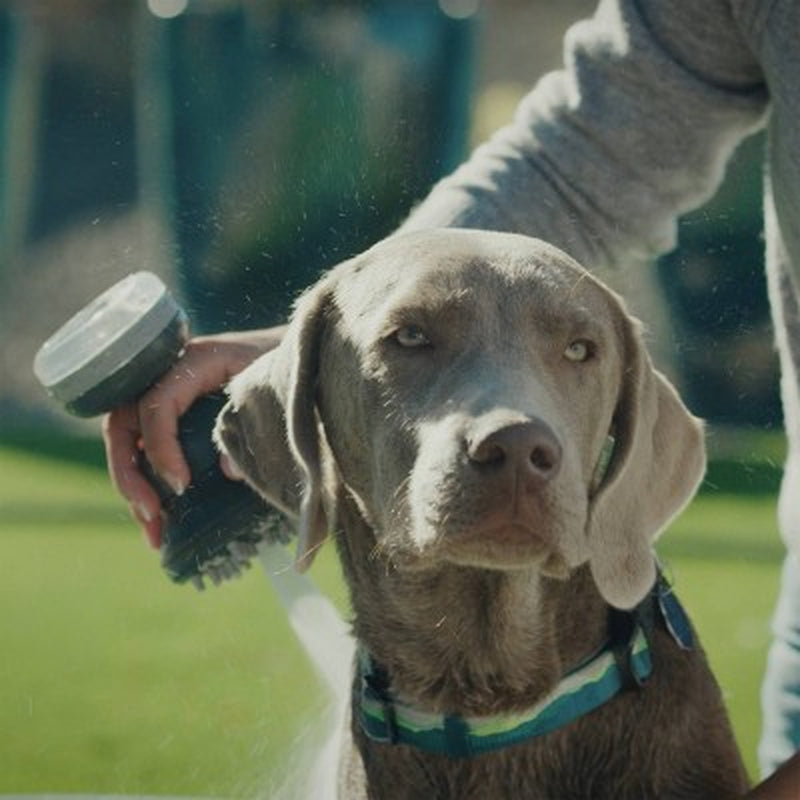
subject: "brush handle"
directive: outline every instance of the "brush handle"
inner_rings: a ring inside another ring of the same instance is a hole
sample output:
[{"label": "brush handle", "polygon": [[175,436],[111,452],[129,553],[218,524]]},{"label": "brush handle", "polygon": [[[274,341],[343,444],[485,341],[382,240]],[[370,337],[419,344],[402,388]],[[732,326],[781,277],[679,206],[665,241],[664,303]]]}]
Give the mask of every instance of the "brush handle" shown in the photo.
[{"label": "brush handle", "polygon": [[178,584],[196,577],[203,565],[228,556],[228,546],[233,541],[256,544],[272,524],[273,512],[265,502],[243,483],[227,479],[219,465],[219,455],[212,441],[212,433],[216,417],[226,402],[224,395],[218,393],[199,398],[179,421],[179,439],[193,479],[182,495],[176,495],[156,476],[147,464],[144,468],[160,495],[165,516],[162,532],[161,563],[168,576]]}]

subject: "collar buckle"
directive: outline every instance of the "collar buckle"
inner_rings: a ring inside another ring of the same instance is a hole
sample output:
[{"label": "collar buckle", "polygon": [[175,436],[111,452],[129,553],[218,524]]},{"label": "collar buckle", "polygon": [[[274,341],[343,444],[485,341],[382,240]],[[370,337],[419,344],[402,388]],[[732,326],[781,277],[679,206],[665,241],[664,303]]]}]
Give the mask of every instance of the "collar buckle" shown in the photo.
[{"label": "collar buckle", "polygon": [[360,663],[361,689],[360,696],[356,693],[356,702],[363,700],[371,701],[379,706],[380,712],[370,716],[370,728],[367,732],[370,737],[388,744],[394,745],[400,743],[400,731],[395,704],[391,695],[388,675],[383,667],[375,662],[366,651],[361,650],[359,656]]}]

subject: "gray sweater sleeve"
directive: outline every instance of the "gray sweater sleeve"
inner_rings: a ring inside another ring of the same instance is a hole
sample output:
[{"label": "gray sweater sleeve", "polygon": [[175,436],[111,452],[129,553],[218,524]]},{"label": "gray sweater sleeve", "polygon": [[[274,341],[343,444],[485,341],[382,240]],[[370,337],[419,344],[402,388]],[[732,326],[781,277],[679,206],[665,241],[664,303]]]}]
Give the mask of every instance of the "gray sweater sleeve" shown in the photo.
[{"label": "gray sweater sleeve", "polygon": [[565,70],[546,75],[520,105],[513,122],[476,150],[464,165],[436,185],[430,194],[414,211],[400,230],[442,226],[455,226],[515,231],[547,239],[591,267],[607,266],[667,251],[674,246],[676,217],[706,200],[721,180],[727,159],[739,141],[763,122],[769,98],[762,75],[748,45],[750,30],[743,34],[744,21],[737,16],[737,0],[603,0],[592,18],[572,27],[565,38]]}]

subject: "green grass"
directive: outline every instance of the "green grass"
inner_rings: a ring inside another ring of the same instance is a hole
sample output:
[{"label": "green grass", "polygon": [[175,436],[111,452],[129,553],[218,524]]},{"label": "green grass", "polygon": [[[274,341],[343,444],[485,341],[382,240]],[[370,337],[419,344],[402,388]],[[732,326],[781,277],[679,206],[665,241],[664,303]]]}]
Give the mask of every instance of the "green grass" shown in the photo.
[{"label": "green grass", "polygon": [[[92,456],[72,463],[60,453],[34,454],[15,447],[0,447],[0,741],[0,793],[47,793],[170,794],[239,797],[252,796],[266,785],[267,776],[287,759],[293,741],[323,706],[321,693],[265,580],[258,573],[203,594],[169,584]],[[728,701],[737,734],[752,773],[759,723],[758,692],[782,552],[774,524],[774,498],[770,495],[732,496],[706,491],[664,537],[661,551],[684,602],[694,618]],[[341,602],[342,594],[332,553],[326,552],[313,570],[318,581]]]},{"label": "green grass", "polygon": [[767,496],[743,496],[702,494],[662,537],[659,552],[678,594],[692,617],[726,699],[736,734],[751,775],[757,776],[756,751],[761,719],[758,694],[770,637],[770,622],[777,591],[783,552],[775,521],[775,498]]},{"label": "green grass", "polygon": [[[252,796],[288,754],[293,740],[322,707],[322,697],[265,580],[256,574],[202,594],[168,582],[100,470],[0,448],[0,609],[0,792],[78,792],[223,796]],[[322,582],[335,582],[335,570],[329,555],[319,571]]]}]

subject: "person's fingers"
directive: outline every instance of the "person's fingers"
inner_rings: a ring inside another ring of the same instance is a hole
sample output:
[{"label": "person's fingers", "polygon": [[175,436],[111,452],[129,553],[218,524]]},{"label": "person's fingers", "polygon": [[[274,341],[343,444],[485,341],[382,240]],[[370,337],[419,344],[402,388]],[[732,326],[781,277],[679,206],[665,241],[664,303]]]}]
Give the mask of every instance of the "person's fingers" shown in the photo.
[{"label": "person's fingers", "polygon": [[151,546],[157,549],[160,543],[161,523],[161,513],[159,497],[149,482],[142,474],[139,467],[140,453],[139,440],[140,436],[137,407],[131,404],[114,409],[103,418],[103,436],[109,472],[113,483],[122,496],[127,500],[133,515],[142,527]]},{"label": "person's fingers", "polygon": [[143,451],[153,471],[179,495],[190,484],[191,475],[178,440],[178,420],[198,398],[220,389],[227,381],[261,354],[279,345],[285,330],[283,326],[258,331],[197,338],[189,341],[179,361],[147,392],[137,402],[115,409],[103,418],[103,433],[109,470],[113,483],[129,504],[133,515],[139,523],[152,547],[159,547],[161,532],[162,514],[159,496],[140,468]]},{"label": "person's fingers", "polygon": [[142,443],[148,461],[155,472],[176,494],[181,495],[191,481],[191,475],[178,439],[178,419],[198,395],[183,396],[174,394],[170,387],[160,385],[141,398],[138,405]]},{"label": "person's fingers", "polygon": [[131,513],[137,521],[142,529],[146,539],[151,548],[156,550],[160,549],[162,532],[162,519],[160,510],[154,517],[149,511],[144,511],[144,506],[140,504],[130,507]]},{"label": "person's fingers", "polygon": [[178,442],[178,420],[199,397],[217,391],[235,375],[261,354],[278,345],[285,329],[280,327],[257,333],[224,335],[196,338],[189,341],[181,358],[139,401],[138,412],[143,444],[149,462],[158,475],[164,479],[176,493],[180,494],[191,482],[191,474]]},{"label": "person's fingers", "polygon": [[198,398],[218,390],[228,380],[239,363],[226,348],[201,340],[194,340],[188,344],[184,354],[174,367],[163,376],[139,401],[138,414],[143,444],[148,460],[155,471],[177,494],[181,494],[191,481],[191,474],[178,441],[178,420]]}]

